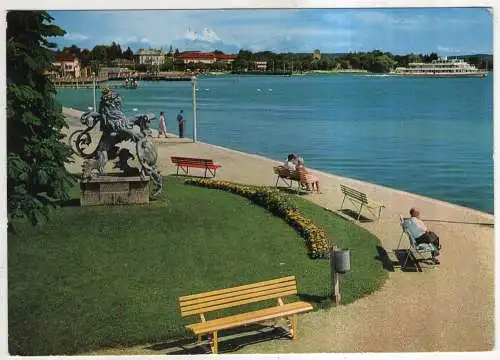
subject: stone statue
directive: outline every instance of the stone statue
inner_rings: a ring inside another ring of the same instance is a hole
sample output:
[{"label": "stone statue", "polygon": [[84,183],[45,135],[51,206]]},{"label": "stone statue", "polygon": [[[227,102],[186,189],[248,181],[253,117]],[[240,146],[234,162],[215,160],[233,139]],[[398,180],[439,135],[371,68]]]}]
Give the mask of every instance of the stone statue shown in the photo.
[{"label": "stone statue", "polygon": [[[118,158],[115,166],[127,175],[137,174],[142,177],[149,176],[153,186],[153,196],[158,196],[162,192],[163,180],[156,165],[157,153],[148,136],[151,132],[149,125],[150,121],[154,119],[154,115],[139,115],[126,118],[122,110],[122,102],[121,97],[109,88],[103,88],[98,112],[90,111],[83,114],[80,121],[87,129],[75,131],[69,139],[75,153],[84,158],[83,171],[83,177],[87,179],[95,176],[95,172],[102,174],[108,161]],[[135,158],[128,149],[120,148],[116,145],[125,141],[134,142],[137,159],[142,167],[134,174],[134,169],[128,165],[128,160]],[[99,122],[101,135],[96,147],[92,149],[93,142],[91,132]]]}]

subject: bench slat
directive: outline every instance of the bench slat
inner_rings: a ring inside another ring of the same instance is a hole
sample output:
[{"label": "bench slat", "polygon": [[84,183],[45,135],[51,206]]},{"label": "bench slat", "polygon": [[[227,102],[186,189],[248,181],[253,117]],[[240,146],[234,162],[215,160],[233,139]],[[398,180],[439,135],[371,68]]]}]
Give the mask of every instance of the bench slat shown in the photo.
[{"label": "bench slat", "polygon": [[347,187],[343,185],[340,185],[341,189],[342,192],[348,196],[361,202],[365,204],[369,203],[368,202],[368,200],[366,194],[363,193],[351,188]]},{"label": "bench slat", "polygon": [[190,163],[178,162],[179,166],[185,166],[197,168],[204,168],[217,169],[221,167],[221,165],[210,164],[200,163],[201,164]]},{"label": "bench slat", "polygon": [[289,290],[291,291],[280,292],[279,294],[275,294],[265,295],[248,299],[233,302],[220,305],[211,306],[200,309],[193,310],[191,311],[181,312],[181,316],[186,316],[195,314],[199,314],[201,312],[207,312],[238,306],[252,303],[271,299],[283,296],[293,295],[297,293],[296,290]]},{"label": "bench slat", "polygon": [[179,297],[180,302],[193,299],[206,297],[208,296],[227,293],[234,292],[234,291],[248,289],[252,288],[256,288],[270,284],[283,283],[291,280],[295,281],[295,276],[288,276],[290,277],[285,277],[266,281],[245,285],[235,287],[216,290],[207,292]]},{"label": "bench slat", "polygon": [[196,313],[202,313],[206,311],[205,309],[212,308],[215,306],[219,306],[232,307],[233,303],[237,302],[238,304],[242,301],[247,301],[247,303],[255,302],[255,299],[260,299],[264,296],[272,296],[272,298],[275,298],[287,295],[291,292],[294,293],[297,291],[295,285],[294,285],[283,288],[278,288],[255,292],[247,294],[240,294],[236,293],[230,296],[225,296],[222,298],[214,300],[211,299],[201,303],[196,303],[191,305],[183,306],[181,310],[181,315],[191,312],[196,311]]},{"label": "bench slat", "polygon": [[306,302],[299,301],[281,306],[272,307],[247,313],[230,316],[223,318],[208,321],[206,322],[189,325],[185,326],[197,335],[207,334],[212,332],[236,327],[267,320],[291,315],[312,310],[313,309],[312,305]]},{"label": "bench slat", "polygon": [[235,296],[240,296],[244,295],[248,296],[252,296],[257,293],[265,291],[277,291],[285,289],[289,290],[290,287],[296,288],[296,284],[295,281],[289,281],[282,283],[269,284],[262,286],[242,289],[227,293],[218,294],[206,296],[205,297],[187,300],[180,301],[181,308],[198,304],[210,303],[210,302],[226,298],[231,298]]}]

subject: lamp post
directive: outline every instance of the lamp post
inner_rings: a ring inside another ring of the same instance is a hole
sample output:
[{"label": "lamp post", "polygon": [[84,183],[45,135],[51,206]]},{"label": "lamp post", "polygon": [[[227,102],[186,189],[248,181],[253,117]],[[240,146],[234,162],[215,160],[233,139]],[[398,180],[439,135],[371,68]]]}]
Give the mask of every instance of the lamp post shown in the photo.
[{"label": "lamp post", "polygon": [[192,95],[193,115],[193,142],[195,143],[197,140],[197,126],[196,121],[197,117],[196,100],[196,76],[192,76],[191,78],[192,84]]},{"label": "lamp post", "polygon": [[93,103],[94,111],[96,111],[96,87],[95,72],[92,72],[93,84]]}]

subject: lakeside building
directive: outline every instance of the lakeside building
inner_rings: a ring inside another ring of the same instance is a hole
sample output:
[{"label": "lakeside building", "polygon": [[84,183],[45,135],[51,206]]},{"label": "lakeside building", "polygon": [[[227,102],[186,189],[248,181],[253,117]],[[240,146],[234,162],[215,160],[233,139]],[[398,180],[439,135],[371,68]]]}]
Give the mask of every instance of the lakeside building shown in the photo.
[{"label": "lakeside building", "polygon": [[165,62],[166,53],[163,50],[151,49],[139,49],[138,53],[135,56],[136,59],[138,64],[145,65],[163,65]]},{"label": "lakeside building", "polygon": [[118,58],[116,59],[111,61],[111,64],[116,67],[122,67],[133,66],[135,65],[135,61],[130,59],[122,58]]},{"label": "lakeside building", "polygon": [[100,73],[99,75],[107,78],[110,80],[114,79],[131,78],[137,76],[136,72],[127,68],[117,67],[104,67],[100,69]]},{"label": "lakeside building", "polygon": [[174,61],[178,63],[183,63],[184,65],[196,63],[213,64],[217,62],[228,64],[232,63],[237,57],[237,55],[231,54],[226,54],[219,52],[210,52],[190,51],[186,51],[174,55]]},{"label": "lakeside building", "polygon": [[254,63],[256,71],[267,71],[267,61],[255,61]]},{"label": "lakeside building", "polygon": [[79,78],[81,75],[80,61],[76,56],[70,55],[63,53],[54,53],[54,62],[53,60],[52,65],[59,74],[64,77],[68,76],[76,78]]},{"label": "lakeside building", "polygon": [[317,50],[314,50],[313,55],[313,60],[321,60],[321,54],[319,49],[315,49]]}]

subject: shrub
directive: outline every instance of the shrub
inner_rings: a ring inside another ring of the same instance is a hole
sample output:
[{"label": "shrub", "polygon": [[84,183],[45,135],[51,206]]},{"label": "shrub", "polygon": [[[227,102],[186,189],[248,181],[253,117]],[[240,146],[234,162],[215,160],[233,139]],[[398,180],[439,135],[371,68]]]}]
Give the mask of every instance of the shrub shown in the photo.
[{"label": "shrub", "polygon": [[198,179],[190,178],[185,181],[186,184],[221,190],[231,192],[247,198],[253,203],[263,207],[273,214],[283,219],[295,229],[306,241],[309,251],[310,258],[327,258],[329,254],[329,241],[328,236],[325,230],[315,224],[309,219],[301,215],[293,199],[290,195],[283,193],[276,189],[240,184],[222,180],[202,179]]}]

